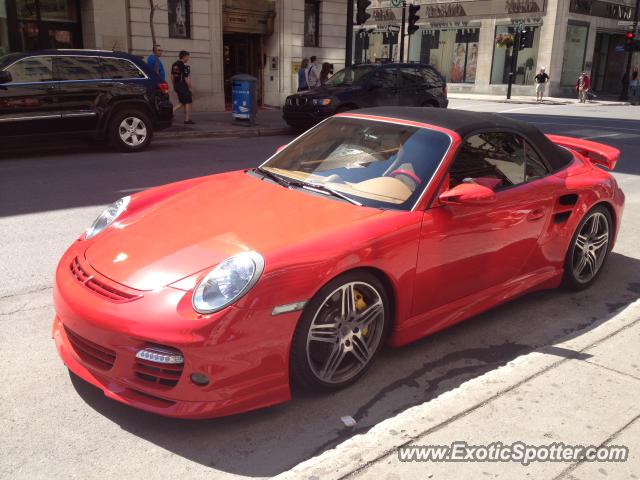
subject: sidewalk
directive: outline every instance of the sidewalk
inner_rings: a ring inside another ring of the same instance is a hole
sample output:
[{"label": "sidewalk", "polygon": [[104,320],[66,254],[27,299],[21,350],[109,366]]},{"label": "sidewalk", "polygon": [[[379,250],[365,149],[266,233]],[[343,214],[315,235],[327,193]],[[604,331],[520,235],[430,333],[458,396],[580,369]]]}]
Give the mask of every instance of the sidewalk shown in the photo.
[{"label": "sidewalk", "polygon": [[[161,139],[192,138],[206,137],[211,138],[242,137],[251,137],[277,135],[290,135],[295,133],[282,118],[282,111],[278,109],[260,109],[257,116],[257,124],[253,126],[247,126],[234,122],[230,111],[220,112],[196,112],[192,115],[196,125],[183,125],[183,112],[178,111],[170,128],[156,133],[156,138]],[[467,100],[496,103],[531,104],[537,104],[533,96],[513,96],[509,101],[502,95],[494,95],[459,93],[448,93],[449,100]],[[546,97],[543,103],[549,105],[563,105],[576,104],[577,100],[568,98]],[[609,106],[618,105],[629,105],[629,103],[609,100],[596,100],[588,104]]]},{"label": "sidewalk", "polygon": [[[469,93],[448,92],[448,98],[451,100],[470,100],[502,103],[525,104],[538,104],[534,95],[528,96],[524,96],[512,95],[511,99],[507,100],[505,95],[496,95]],[[608,97],[599,97],[588,103],[590,104],[604,106],[619,106],[630,105],[630,102],[615,101]],[[543,103],[549,105],[565,105],[578,103],[577,98],[545,97]]]},{"label": "sidewalk", "polygon": [[[280,479],[320,478],[325,479],[445,479],[488,478],[513,479],[517,478],[583,480],[640,478],[640,405],[637,400],[640,395],[640,306],[639,299],[591,331],[575,333],[563,342],[538,349],[480,377],[471,380],[433,400],[411,408],[377,425],[363,435],[358,435],[280,475]],[[493,441],[508,445],[519,441],[529,445],[548,445],[561,442],[567,445],[616,445],[630,448],[627,462],[534,462],[525,467],[519,463],[471,462],[401,462],[398,458],[398,447],[445,445],[460,441],[473,445],[490,445]]]},{"label": "sidewalk", "polygon": [[196,112],[191,115],[195,125],[186,125],[182,122],[184,113],[180,111],[176,112],[173,124],[170,128],[158,132],[154,135],[159,139],[192,138],[204,137],[213,138],[236,137],[250,137],[274,135],[288,135],[293,133],[291,129],[282,118],[282,111],[278,109],[259,109],[257,116],[257,122],[255,126],[250,126],[234,123],[230,111],[220,112]]}]

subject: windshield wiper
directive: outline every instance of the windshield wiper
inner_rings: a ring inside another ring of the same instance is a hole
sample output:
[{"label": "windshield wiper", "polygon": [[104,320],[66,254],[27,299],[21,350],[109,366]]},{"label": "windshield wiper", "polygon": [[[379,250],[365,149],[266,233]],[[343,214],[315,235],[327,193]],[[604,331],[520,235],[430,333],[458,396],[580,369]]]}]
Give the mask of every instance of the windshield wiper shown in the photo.
[{"label": "windshield wiper", "polygon": [[274,181],[282,186],[289,188],[291,186],[291,182],[288,181],[282,177],[271,172],[261,167],[258,167],[254,170],[258,172],[264,177],[266,177]]},{"label": "windshield wiper", "polygon": [[319,191],[323,193],[327,193],[333,196],[344,200],[361,207],[363,204],[342,193],[320,184],[295,180],[288,180],[261,167],[258,167],[254,169],[265,177],[269,178],[281,185],[288,188],[293,187]]},{"label": "windshield wiper", "polygon": [[351,203],[358,206],[362,206],[362,204],[354,199],[340,192],[321,184],[302,182],[294,181],[296,182],[291,182],[291,185],[300,187],[302,188],[316,190],[322,192],[327,193],[335,197],[342,199]]}]

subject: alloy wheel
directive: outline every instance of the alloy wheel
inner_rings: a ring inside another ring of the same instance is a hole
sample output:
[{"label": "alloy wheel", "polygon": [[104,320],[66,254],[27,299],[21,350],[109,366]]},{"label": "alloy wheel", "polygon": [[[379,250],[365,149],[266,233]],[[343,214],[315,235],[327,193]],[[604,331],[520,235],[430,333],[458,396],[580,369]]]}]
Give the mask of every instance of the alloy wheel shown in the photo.
[{"label": "alloy wheel", "polygon": [[609,222],[606,216],[602,212],[596,211],[589,216],[582,226],[575,240],[572,261],[572,269],[575,279],[580,283],[585,284],[595,277],[602,265],[607,254],[609,239]]},{"label": "alloy wheel", "polygon": [[129,146],[135,147],[143,143],[147,137],[147,127],[142,119],[131,116],[123,119],[118,128],[118,132],[122,142]]},{"label": "alloy wheel", "polygon": [[381,341],[385,320],[385,310],[381,294],[371,284],[356,281],[343,284],[328,295],[315,313],[307,334],[306,352],[310,367],[315,376],[323,382],[333,384],[346,382],[353,378],[366,367],[373,357]]}]

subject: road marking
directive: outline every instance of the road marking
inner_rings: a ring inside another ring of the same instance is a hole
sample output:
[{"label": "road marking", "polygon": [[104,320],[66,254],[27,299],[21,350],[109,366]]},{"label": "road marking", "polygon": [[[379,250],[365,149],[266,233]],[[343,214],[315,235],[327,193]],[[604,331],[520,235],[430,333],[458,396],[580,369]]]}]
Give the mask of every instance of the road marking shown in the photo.
[{"label": "road marking", "polygon": [[[612,127],[605,127],[600,125],[584,124],[571,123],[551,122],[541,122],[533,120],[526,120],[530,123],[541,125],[549,125],[572,126],[584,128],[587,127],[600,127],[607,130],[621,130],[632,132],[638,134],[640,129],[636,128]],[[617,120],[615,119],[609,119],[612,120]]]},{"label": "road marking", "polygon": [[449,108],[452,109],[460,109],[473,107],[482,106],[487,106],[487,103],[482,103],[484,104],[475,104],[463,105]]},{"label": "road marking", "polygon": [[531,106],[525,107],[512,108],[514,109],[501,110],[495,113],[504,113],[509,112],[522,110],[527,109],[532,109],[545,107],[547,105],[535,105]]},{"label": "road marking", "polygon": [[619,133],[614,133],[610,134],[606,134],[594,135],[590,136],[582,137],[582,139],[591,139],[598,138],[611,137],[618,136],[621,134]]}]

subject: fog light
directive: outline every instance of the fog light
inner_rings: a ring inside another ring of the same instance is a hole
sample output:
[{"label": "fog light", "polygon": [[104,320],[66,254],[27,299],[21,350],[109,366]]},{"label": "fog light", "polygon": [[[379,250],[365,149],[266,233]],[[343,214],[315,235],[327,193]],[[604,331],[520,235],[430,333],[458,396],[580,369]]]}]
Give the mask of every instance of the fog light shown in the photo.
[{"label": "fog light", "polygon": [[137,358],[157,363],[170,364],[181,364],[184,362],[184,358],[181,352],[155,347],[150,347],[139,351],[135,354]]},{"label": "fog light", "polygon": [[198,385],[203,386],[208,385],[209,381],[208,377],[204,374],[200,373],[193,373],[192,375],[191,373],[191,378],[192,382]]}]

